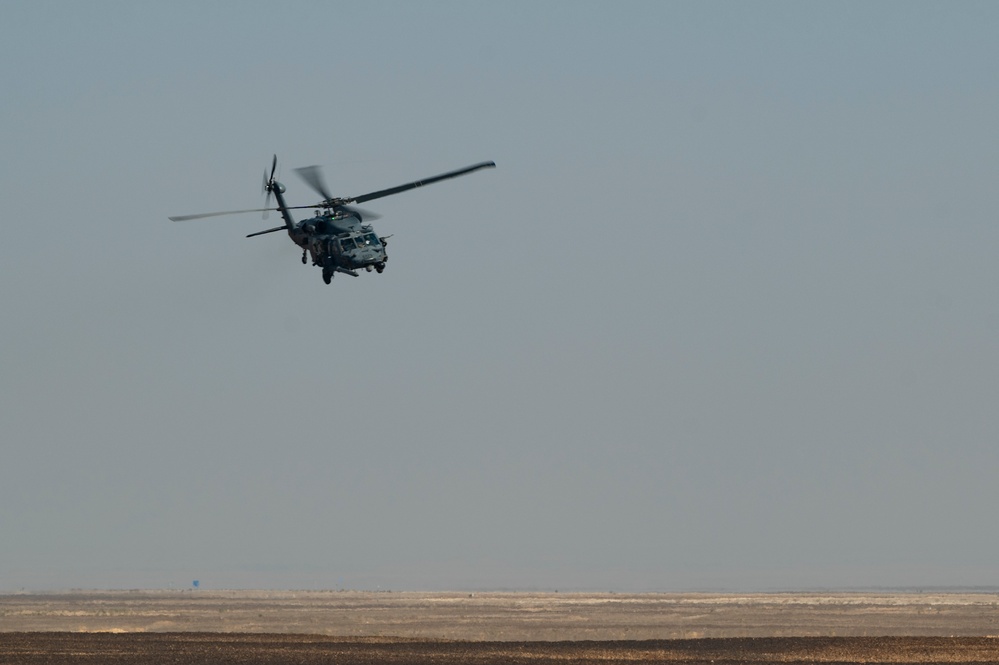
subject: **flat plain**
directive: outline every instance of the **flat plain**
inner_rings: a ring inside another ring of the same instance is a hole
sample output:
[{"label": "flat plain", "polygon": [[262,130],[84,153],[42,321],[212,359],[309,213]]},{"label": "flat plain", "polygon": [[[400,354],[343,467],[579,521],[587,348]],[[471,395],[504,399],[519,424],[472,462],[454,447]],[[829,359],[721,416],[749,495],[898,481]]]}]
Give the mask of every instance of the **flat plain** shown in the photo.
[{"label": "flat plain", "polygon": [[385,663],[641,662],[920,662],[999,662],[999,593],[600,594],[586,593],[444,593],[320,591],[136,591],[0,594],[0,663],[142,662]]}]

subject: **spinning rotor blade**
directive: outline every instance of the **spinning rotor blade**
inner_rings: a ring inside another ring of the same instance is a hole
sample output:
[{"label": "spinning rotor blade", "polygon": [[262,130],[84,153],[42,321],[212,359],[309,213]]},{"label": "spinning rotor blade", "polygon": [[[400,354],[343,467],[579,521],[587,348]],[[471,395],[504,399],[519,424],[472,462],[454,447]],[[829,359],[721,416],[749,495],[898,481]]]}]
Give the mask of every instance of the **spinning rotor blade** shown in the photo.
[{"label": "spinning rotor blade", "polygon": [[257,209],[252,209],[232,211],[227,211],[188,215],[167,217],[172,221],[176,222],[185,221],[211,217],[254,212],[261,212],[273,210],[279,210],[276,208],[259,208]]},{"label": "spinning rotor blade", "polygon": [[378,191],[355,197],[345,199],[346,202],[355,203],[361,203],[383,197],[392,195],[444,180],[467,174],[483,168],[491,168],[495,167],[495,162],[488,161],[413,182],[383,190]]},{"label": "spinning rotor blade", "polygon": [[[265,205],[270,206],[271,192],[268,186],[267,174],[265,169],[263,179],[264,177],[262,191],[265,195]],[[269,210],[265,210],[262,215],[262,219],[266,220],[269,216]]]},{"label": "spinning rotor blade", "polygon": [[340,209],[345,210],[351,214],[357,216],[363,222],[379,220],[383,215],[365,209],[352,206],[347,206],[339,206]]},{"label": "spinning rotor blade", "polygon": [[268,209],[264,211],[262,217],[264,220],[268,219],[271,202],[272,189],[269,185],[273,184],[277,163],[277,158],[275,153],[273,157],[272,168],[270,178],[267,177],[267,173],[265,169],[262,192],[266,194],[265,201],[265,206],[268,206]]},{"label": "spinning rotor blade", "polygon": [[296,173],[315,191],[325,200],[333,199],[327,186],[320,166],[309,166],[295,169]]},{"label": "spinning rotor blade", "polygon": [[[266,208],[251,209],[232,211],[225,211],[199,214],[179,216],[173,216],[167,218],[175,222],[187,221],[218,216],[258,212],[278,211],[281,209],[272,207]],[[315,208],[314,204],[307,206],[290,206],[285,209],[291,210]]]}]

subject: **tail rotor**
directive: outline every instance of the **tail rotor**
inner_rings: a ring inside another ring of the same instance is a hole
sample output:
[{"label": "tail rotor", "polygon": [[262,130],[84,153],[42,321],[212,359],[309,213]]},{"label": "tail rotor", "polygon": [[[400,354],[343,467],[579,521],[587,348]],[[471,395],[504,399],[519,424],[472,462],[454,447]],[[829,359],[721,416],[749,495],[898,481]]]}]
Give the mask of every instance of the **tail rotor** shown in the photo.
[{"label": "tail rotor", "polygon": [[[268,177],[266,169],[264,170],[262,185],[262,194],[265,194],[265,208],[271,208],[271,197],[274,185],[275,185],[274,177],[277,164],[276,153],[273,158],[272,167],[270,177]],[[263,219],[268,219],[269,215],[269,211],[265,210],[263,214]]]}]

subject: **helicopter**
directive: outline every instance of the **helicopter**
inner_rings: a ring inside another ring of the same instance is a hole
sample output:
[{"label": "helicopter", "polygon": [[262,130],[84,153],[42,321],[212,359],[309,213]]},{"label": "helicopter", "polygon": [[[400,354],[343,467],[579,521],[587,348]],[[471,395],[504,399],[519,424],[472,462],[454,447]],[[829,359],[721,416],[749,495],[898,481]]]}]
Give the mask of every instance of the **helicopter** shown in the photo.
[{"label": "helicopter", "polygon": [[[307,264],[310,256],[313,265],[321,267],[324,282],[329,285],[337,272],[357,277],[360,270],[383,272],[388,258],[385,249],[389,236],[379,237],[369,223],[382,216],[353,205],[396,194],[444,180],[468,174],[484,168],[495,168],[495,162],[487,161],[419,180],[353,197],[332,197],[320,166],[311,166],[295,169],[298,176],[323,199],[317,204],[302,206],[288,206],[284,198],[285,186],[276,180],[277,158],[275,153],[269,175],[264,171],[262,193],[266,195],[264,208],[206,213],[168,217],[172,221],[179,222],[218,216],[256,212],[263,212],[265,220],[269,211],[279,211],[285,225],[248,234],[247,238],[286,230],[293,243],[302,248],[302,263]],[[290,210],[314,208],[314,216],[297,222],[293,219]],[[269,206],[272,194],[276,200],[277,207]]]}]

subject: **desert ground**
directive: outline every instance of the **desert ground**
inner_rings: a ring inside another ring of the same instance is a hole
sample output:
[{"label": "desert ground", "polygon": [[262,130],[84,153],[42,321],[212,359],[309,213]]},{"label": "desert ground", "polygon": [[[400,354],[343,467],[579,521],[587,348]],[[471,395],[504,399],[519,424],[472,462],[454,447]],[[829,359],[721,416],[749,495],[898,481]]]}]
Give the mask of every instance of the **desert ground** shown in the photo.
[{"label": "desert ground", "polygon": [[441,663],[670,662],[703,663],[795,662],[974,663],[999,662],[999,593],[601,594],[577,593],[434,593],[326,591],[135,591],[0,594],[0,663],[320,663]]}]

